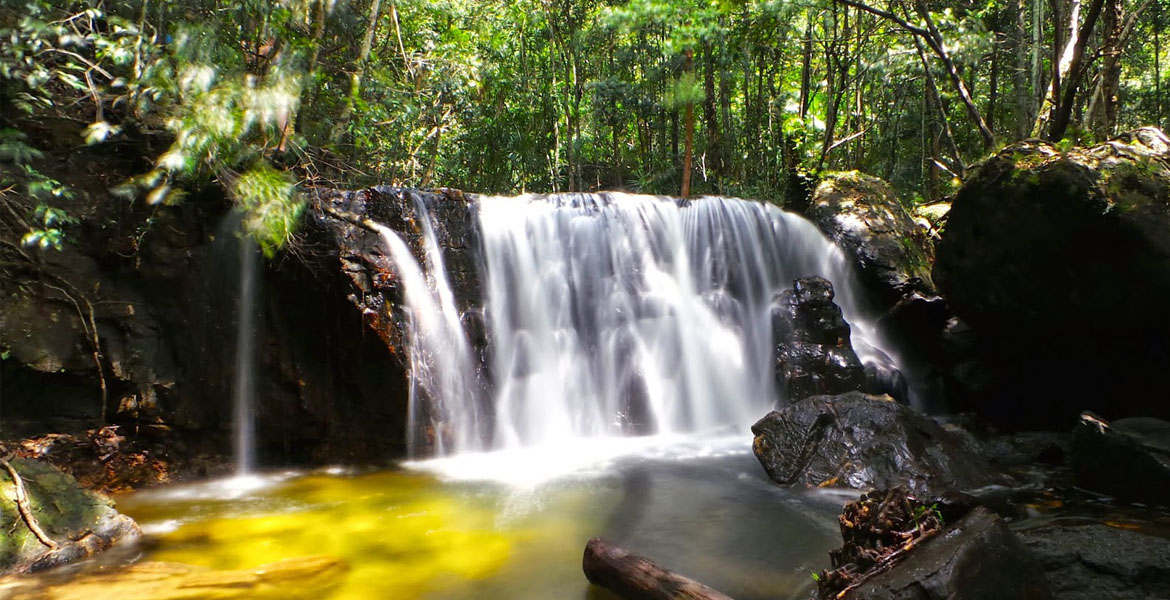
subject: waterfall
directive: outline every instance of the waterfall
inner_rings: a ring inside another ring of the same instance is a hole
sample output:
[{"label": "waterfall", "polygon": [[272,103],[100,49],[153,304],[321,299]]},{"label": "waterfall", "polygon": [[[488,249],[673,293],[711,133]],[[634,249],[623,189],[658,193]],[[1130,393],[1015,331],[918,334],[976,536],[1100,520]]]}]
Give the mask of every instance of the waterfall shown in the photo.
[{"label": "waterfall", "polygon": [[462,328],[438,244],[424,206],[419,202],[417,209],[423,222],[424,243],[429,279],[402,238],[395,231],[380,225],[375,225],[391,253],[403,291],[411,374],[409,390],[407,444],[412,454],[425,447],[431,447],[440,455],[484,448],[480,435],[479,388],[469,343]]},{"label": "waterfall", "polygon": [[801,276],[820,275],[834,282],[838,301],[853,328],[853,342],[863,360],[881,354],[871,327],[860,318],[851,270],[843,254],[808,221],[764,203],[709,196],[690,201],[643,195],[607,193],[477,198],[482,267],[481,278],[494,387],[487,398],[477,382],[468,336],[462,329],[426,206],[417,204],[426,258],[426,274],[395,232],[380,228],[399,270],[407,309],[412,379],[410,445],[420,449],[419,432],[429,432],[431,447],[439,455],[475,450],[549,446],[579,439],[636,434],[672,434],[746,428],[771,408],[775,399],[771,310],[773,297]]},{"label": "waterfall", "polygon": [[257,279],[258,251],[255,244],[247,234],[241,234],[239,242],[240,277],[237,310],[236,354],[235,377],[233,391],[234,413],[234,445],[237,475],[247,475],[254,467],[254,422],[253,409],[255,397],[254,368],[255,307]]}]

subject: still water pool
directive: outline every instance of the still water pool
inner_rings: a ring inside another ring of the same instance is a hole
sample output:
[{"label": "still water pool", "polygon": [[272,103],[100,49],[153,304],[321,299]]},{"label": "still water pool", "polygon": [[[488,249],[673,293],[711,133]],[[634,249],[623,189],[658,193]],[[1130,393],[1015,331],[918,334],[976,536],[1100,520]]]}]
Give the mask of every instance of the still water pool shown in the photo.
[{"label": "still water pool", "polygon": [[[137,520],[146,534],[138,544],[51,576],[0,581],[0,596],[18,599],[331,598],[335,599],[410,598],[603,599],[609,596],[588,584],[581,572],[581,555],[587,539],[599,535],[737,598],[790,598],[808,592],[812,571],[826,567],[828,550],[839,542],[835,519],[842,497],[787,490],[768,481],[750,451],[740,443],[693,443],[644,447],[594,460],[583,460],[585,449],[561,460],[549,453],[518,457],[483,456],[410,464],[397,469],[372,472],[327,471],[266,474],[252,478],[168,487],[119,497],[119,508]],[[556,475],[545,468],[552,463],[563,472]]]}]

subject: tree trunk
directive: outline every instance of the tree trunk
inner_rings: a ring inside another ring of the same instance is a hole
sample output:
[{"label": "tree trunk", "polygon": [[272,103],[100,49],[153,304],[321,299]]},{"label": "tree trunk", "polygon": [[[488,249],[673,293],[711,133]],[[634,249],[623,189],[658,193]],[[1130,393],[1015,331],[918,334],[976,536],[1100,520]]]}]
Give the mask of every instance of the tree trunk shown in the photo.
[{"label": "tree trunk", "polygon": [[991,54],[990,76],[989,81],[987,114],[985,118],[988,128],[994,130],[998,97],[999,69],[999,44],[998,33],[993,31],[993,40]]},{"label": "tree trunk", "polygon": [[331,140],[334,144],[341,140],[353,112],[360,90],[361,81],[371,49],[380,9],[380,0],[371,0],[369,8],[366,27],[358,54],[354,62],[351,78],[349,94],[332,132]]},{"label": "tree trunk", "polygon": [[927,8],[924,0],[917,0],[916,5],[919,15],[927,25],[927,42],[936,55],[940,58],[971,119],[976,125],[982,138],[984,150],[989,152],[995,145],[994,134],[982,117],[963,79],[949,54],[945,49],[944,41]]},{"label": "tree trunk", "polygon": [[[1156,24],[1161,20],[1157,18],[1154,30],[1154,68],[1155,90],[1155,124],[1162,126],[1161,70],[1160,57],[1161,52],[1160,33],[1160,27]],[[1159,18],[1161,11],[1159,8]]]},{"label": "tree trunk", "polygon": [[1028,59],[1026,36],[1026,15],[1020,0],[1012,0],[1008,8],[1009,14],[1014,15],[1012,33],[1009,39],[1009,54],[1014,57],[1014,66],[1012,70],[1012,85],[1015,104],[1012,122],[1014,137],[1020,139],[1026,137],[1028,124],[1030,123],[1030,92],[1027,85]]},{"label": "tree trunk", "polygon": [[[1032,11],[1032,46],[1031,51],[1032,65],[1030,86],[1031,98],[1029,117],[1025,122],[1030,124],[1038,117],[1043,99],[1040,88],[1041,74],[1041,55],[1043,47],[1042,25],[1043,19],[1044,0],[1033,0]],[[1028,126],[1024,125],[1025,133],[1021,133],[1021,137],[1025,137]]]},{"label": "tree trunk", "polygon": [[611,591],[624,600],[731,600],[731,598],[705,585],[665,569],[647,559],[610,544],[597,537],[589,541],[585,549],[583,560],[583,571],[590,582]]},{"label": "tree trunk", "polygon": [[[693,102],[687,102],[685,108],[685,146],[683,158],[683,167],[681,191],[681,197],[686,198],[690,196],[691,169],[693,146],[694,116],[694,107]],[[689,73],[693,72],[693,49],[687,48],[684,52],[684,72]]]},{"label": "tree trunk", "polygon": [[[935,80],[932,73],[922,44],[916,39],[915,46],[919,59],[924,71],[924,88],[926,92],[924,100],[927,104],[935,107],[940,125],[947,141],[959,173],[965,173],[965,164],[960,151],[954,139],[953,132],[946,114],[945,108],[942,104]],[[937,165],[929,165],[931,169],[936,169]]]},{"label": "tree trunk", "polygon": [[1063,138],[1070,123],[1082,72],[1082,62],[1084,55],[1084,50],[1089,37],[1093,30],[1104,5],[1104,0],[1094,0],[1091,6],[1083,24],[1077,33],[1071,57],[1063,85],[1064,89],[1059,103],[1054,110],[1052,121],[1048,136],[1050,141],[1058,141]]},{"label": "tree trunk", "polygon": [[716,109],[716,97],[714,73],[716,66],[714,47],[710,44],[705,44],[704,51],[705,58],[704,79],[704,98],[703,113],[706,130],[706,147],[705,152],[708,166],[717,176],[722,173],[722,154],[720,130]]},{"label": "tree trunk", "polygon": [[813,45],[812,35],[813,33],[813,21],[809,18],[803,49],[801,79],[801,85],[799,102],[800,116],[802,120],[805,118],[811,102],[811,65]]}]

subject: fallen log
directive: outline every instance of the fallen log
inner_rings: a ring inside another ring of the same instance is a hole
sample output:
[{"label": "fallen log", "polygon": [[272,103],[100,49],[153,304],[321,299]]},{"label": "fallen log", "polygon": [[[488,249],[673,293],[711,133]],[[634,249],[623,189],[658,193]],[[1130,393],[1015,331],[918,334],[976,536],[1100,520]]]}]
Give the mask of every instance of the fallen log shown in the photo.
[{"label": "fallen log", "polygon": [[693,580],[665,569],[646,558],[634,554],[595,537],[589,541],[585,549],[583,561],[583,570],[589,581],[614,593],[624,600],[732,600],[729,596]]}]

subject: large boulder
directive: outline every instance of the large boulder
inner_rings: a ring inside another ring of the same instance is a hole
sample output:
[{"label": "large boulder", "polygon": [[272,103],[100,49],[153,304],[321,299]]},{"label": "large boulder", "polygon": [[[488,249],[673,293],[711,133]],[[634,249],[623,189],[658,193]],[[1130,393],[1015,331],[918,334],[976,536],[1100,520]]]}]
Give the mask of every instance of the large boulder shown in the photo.
[{"label": "large boulder", "polygon": [[977,167],[955,198],[937,254],[933,277],[953,310],[978,334],[984,369],[994,370],[1000,384],[972,399],[970,408],[1001,424],[1068,427],[1082,408],[1090,408],[1108,418],[1139,415],[1170,416],[1163,375],[1170,367],[1170,345],[1157,342],[1170,337],[1170,319],[1164,318],[1170,290],[1170,140],[1158,129],[1143,128],[1096,147],[1071,149],[1033,140],[1011,145]]},{"label": "large boulder", "polygon": [[840,307],[833,302],[834,292],[831,282],[819,277],[807,277],[794,280],[792,288],[781,293],[774,300],[772,306],[772,319],[773,339],[776,344],[775,378],[777,387],[789,402],[819,394],[836,394],[861,389],[865,381],[864,367],[850,344],[850,327],[843,317]]},{"label": "large boulder", "polygon": [[927,296],[936,295],[931,276],[932,251],[926,233],[898,201],[889,185],[879,178],[853,171],[829,174],[820,181],[813,194],[806,212],[808,217],[849,256],[875,305],[882,310],[888,309],[908,294],[915,292]]},{"label": "large boulder", "polygon": [[[108,498],[81,488],[74,478],[41,461],[13,458],[0,473],[0,560],[0,573],[42,570],[93,555],[120,541],[136,538],[140,532],[133,520],[117,512]],[[17,473],[23,493],[22,498],[35,523],[58,547],[51,549],[40,540],[18,510],[18,488],[9,471],[9,467]]]},{"label": "large boulder", "polygon": [[864,489],[902,486],[915,495],[924,498],[943,496],[955,491],[979,488],[1000,481],[989,463],[971,449],[964,439],[943,429],[937,422],[885,396],[871,396],[856,391],[836,396],[813,396],[772,412],[752,426],[754,452],[771,479],[784,484],[800,483],[809,486],[832,486]]},{"label": "large boulder", "polygon": [[1071,519],[1066,522],[1044,520],[1042,525],[1027,527],[1018,531],[1018,536],[1038,561],[1058,600],[1121,600],[1170,598],[1170,541],[1164,537],[1098,523],[1083,524]]},{"label": "large boulder", "polygon": [[1170,505],[1170,423],[1155,418],[1126,418],[1109,423],[1086,412],[1073,431],[1070,455],[1070,461],[1077,484],[1082,487],[1114,496],[1122,500]]}]

